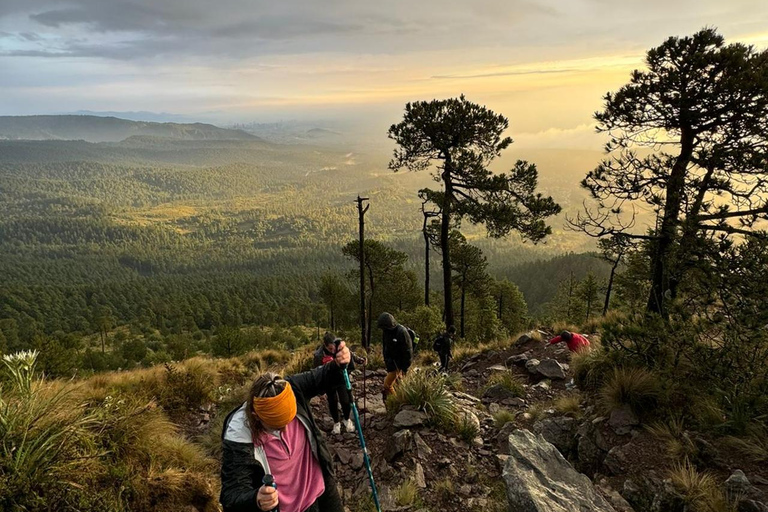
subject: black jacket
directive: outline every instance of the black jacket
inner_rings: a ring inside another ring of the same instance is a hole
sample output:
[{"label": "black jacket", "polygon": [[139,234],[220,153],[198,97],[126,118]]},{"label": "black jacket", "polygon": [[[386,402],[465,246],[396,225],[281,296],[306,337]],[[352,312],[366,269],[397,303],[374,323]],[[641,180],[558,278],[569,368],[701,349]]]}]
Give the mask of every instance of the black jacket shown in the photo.
[{"label": "black jacket", "polygon": [[[222,434],[221,501],[224,512],[257,512],[256,497],[268,466],[264,451],[253,444],[244,404],[229,413],[225,420]],[[310,410],[309,403],[311,398],[325,393],[331,383],[335,382],[342,373],[336,364],[328,364],[288,378],[296,397],[297,407],[297,417],[306,428],[312,449],[325,475],[333,475],[332,457]]]},{"label": "black jacket", "polygon": [[452,347],[453,341],[448,334],[444,333],[436,338],[433,344],[433,349],[439,354],[444,354],[451,355],[452,351]]},{"label": "black jacket", "polygon": [[399,370],[406,372],[411,364],[413,356],[413,349],[411,337],[403,325],[398,324],[393,329],[383,329],[383,357],[388,372]]}]

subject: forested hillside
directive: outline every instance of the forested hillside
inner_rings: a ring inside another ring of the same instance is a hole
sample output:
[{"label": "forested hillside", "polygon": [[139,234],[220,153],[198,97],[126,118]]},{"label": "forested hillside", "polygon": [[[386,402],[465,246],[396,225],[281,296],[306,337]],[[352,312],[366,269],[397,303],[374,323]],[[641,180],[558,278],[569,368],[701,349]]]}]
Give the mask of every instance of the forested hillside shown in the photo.
[{"label": "forested hillside", "polygon": [[[348,301],[354,292],[353,261],[342,253],[342,247],[356,236],[355,194],[370,196],[372,208],[367,220],[367,234],[406,254],[409,287],[423,278],[420,202],[415,192],[430,181],[426,174],[385,172],[378,155],[360,155],[321,147],[273,144],[257,140],[185,141],[135,135],[121,142],[47,141],[0,141],[0,271],[3,277],[0,299],[0,340],[6,350],[50,346],[81,353],[92,345],[97,353],[105,340],[108,358],[111,341],[118,353],[122,342],[114,342],[115,328],[132,325],[131,339],[145,345],[156,337],[184,336],[184,344],[192,346],[192,334],[202,341],[187,352],[210,351],[208,335],[221,326],[312,326],[326,322],[329,312],[320,292],[321,278],[330,273],[342,282]],[[532,310],[537,311],[555,295],[559,282],[528,267],[524,275],[514,270],[518,265],[584,247],[586,241],[557,227],[559,235],[542,248],[512,240],[490,241],[479,228],[466,230],[468,237],[487,254],[491,275],[519,280]],[[605,268],[594,257],[564,256],[560,267],[583,277],[589,269],[605,275]],[[393,297],[378,306],[398,309],[403,299]],[[432,273],[437,275],[440,266],[433,253]],[[347,315],[346,325],[352,328],[357,320]]]},{"label": "forested hillside", "polygon": [[120,141],[132,136],[146,136],[168,138],[180,140],[252,140],[256,137],[240,130],[224,129],[213,125],[200,123],[188,124],[135,121],[110,117],[80,115],[42,116],[0,116],[0,139],[23,140],[82,140],[93,142]]}]

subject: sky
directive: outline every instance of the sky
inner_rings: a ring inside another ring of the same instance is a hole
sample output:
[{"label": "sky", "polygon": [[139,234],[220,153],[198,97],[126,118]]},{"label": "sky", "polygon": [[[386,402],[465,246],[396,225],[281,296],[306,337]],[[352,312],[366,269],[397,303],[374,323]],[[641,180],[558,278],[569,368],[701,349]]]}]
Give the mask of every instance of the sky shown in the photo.
[{"label": "sky", "polygon": [[25,115],[80,111],[141,111],[166,112],[224,124],[234,122],[269,122],[282,119],[355,119],[381,134],[398,119],[406,101],[465,95],[472,101],[484,104],[510,118],[510,132],[519,144],[535,147],[600,147],[593,133],[592,113],[600,108],[602,95],[625,84],[632,70],[642,66],[644,52],[672,35],[687,35],[706,26],[716,26],[727,39],[768,47],[768,2],[762,0],[378,0],[23,0],[0,0],[0,115]]}]

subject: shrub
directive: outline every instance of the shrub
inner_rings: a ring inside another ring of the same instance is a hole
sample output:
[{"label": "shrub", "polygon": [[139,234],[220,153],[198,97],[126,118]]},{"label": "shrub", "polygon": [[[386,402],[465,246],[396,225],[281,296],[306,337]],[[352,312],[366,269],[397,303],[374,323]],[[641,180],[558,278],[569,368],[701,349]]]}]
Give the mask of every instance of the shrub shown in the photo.
[{"label": "shrub", "polygon": [[214,401],[216,386],[216,375],[211,369],[200,361],[191,360],[182,365],[175,366],[171,364],[165,364],[164,385],[158,394],[159,403],[172,415],[176,415],[187,410],[199,408],[200,406]]},{"label": "shrub", "polygon": [[634,413],[640,416],[650,411],[657,403],[660,393],[660,385],[659,378],[649,371],[638,368],[615,368],[610,378],[603,387],[600,394],[600,402],[604,411],[609,412],[628,404]]},{"label": "shrub", "polygon": [[525,397],[526,393],[524,385],[522,383],[512,371],[505,371],[501,372],[495,372],[491,374],[486,383],[484,391],[493,386],[499,385],[512,393],[517,397]]},{"label": "shrub", "polygon": [[313,367],[313,354],[306,350],[295,352],[291,357],[291,358],[286,364],[283,370],[284,375],[287,376],[298,374],[311,370]]},{"label": "shrub", "polygon": [[445,379],[437,375],[430,375],[426,372],[409,372],[396,388],[396,392],[387,399],[387,407],[390,412],[395,413],[404,405],[412,405],[425,412],[428,416],[432,424],[444,427],[452,427],[456,416],[456,406],[452,397],[446,387]]}]

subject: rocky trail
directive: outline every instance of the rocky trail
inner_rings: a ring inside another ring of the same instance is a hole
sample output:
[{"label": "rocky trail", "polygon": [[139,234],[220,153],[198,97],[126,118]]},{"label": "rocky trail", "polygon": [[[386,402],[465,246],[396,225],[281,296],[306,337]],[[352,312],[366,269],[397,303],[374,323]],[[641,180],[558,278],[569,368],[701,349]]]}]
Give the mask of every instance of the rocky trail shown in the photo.
[{"label": "rocky trail", "polygon": [[[571,385],[570,353],[564,345],[549,346],[525,334],[507,349],[483,352],[454,365],[450,394],[467,421],[477,424],[477,437],[466,442],[458,434],[428,426],[427,415],[408,405],[390,416],[379,394],[385,371],[368,371],[366,376],[367,400],[363,404],[363,378],[359,370],[354,377],[354,390],[384,510],[477,511],[582,511],[657,512],[694,511],[665,477],[673,463],[664,456],[659,440],[642,427],[630,410],[617,410],[604,417]],[[712,461],[712,472],[738,504],[738,512],[768,512],[768,467],[747,464],[702,437],[694,440]],[[332,424],[324,397],[313,402],[314,413],[326,432],[328,443],[335,455],[338,482],[349,512],[368,510],[370,490],[356,433],[330,434]],[[524,394],[498,383],[493,374],[511,374],[521,383]],[[494,422],[493,414],[508,409],[510,421],[502,425]]]}]

